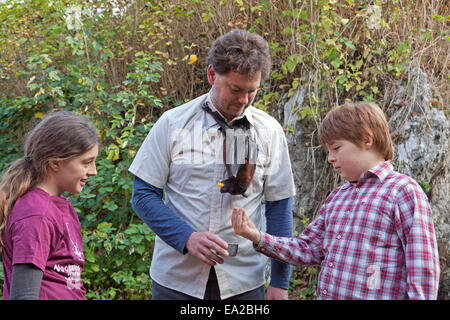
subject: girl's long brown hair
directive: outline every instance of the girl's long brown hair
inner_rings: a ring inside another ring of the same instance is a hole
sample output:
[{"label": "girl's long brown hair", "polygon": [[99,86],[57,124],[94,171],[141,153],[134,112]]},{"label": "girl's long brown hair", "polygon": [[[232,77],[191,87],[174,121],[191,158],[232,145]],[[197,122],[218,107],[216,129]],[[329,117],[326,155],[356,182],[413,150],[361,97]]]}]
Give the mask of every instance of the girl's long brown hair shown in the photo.
[{"label": "girl's long brown hair", "polygon": [[25,141],[24,152],[25,156],[16,160],[9,165],[2,178],[0,184],[0,250],[3,245],[3,232],[6,226],[10,212],[16,200],[39,182],[49,173],[49,161],[53,159],[65,160],[75,156],[83,154],[91,148],[101,143],[94,127],[86,118],[67,111],[63,111],[50,114],[43,119],[36,127],[29,132]]}]

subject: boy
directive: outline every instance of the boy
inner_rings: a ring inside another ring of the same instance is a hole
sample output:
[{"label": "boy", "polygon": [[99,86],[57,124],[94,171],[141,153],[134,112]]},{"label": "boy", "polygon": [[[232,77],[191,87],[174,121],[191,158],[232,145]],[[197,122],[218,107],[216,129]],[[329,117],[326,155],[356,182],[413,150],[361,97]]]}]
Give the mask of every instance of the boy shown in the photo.
[{"label": "boy", "polygon": [[390,162],[393,157],[393,147],[384,113],[376,104],[365,103],[346,103],[329,112],[321,124],[318,132],[319,142],[328,152],[328,162],[332,164],[337,173],[347,182],[329,195],[317,216],[298,238],[276,237],[257,230],[241,208],[233,210],[232,223],[236,233],[254,242],[254,249],[266,255],[297,266],[321,264],[317,290],[317,299],[436,299],[440,272],[439,260],[431,210],[426,196],[419,185],[411,178],[394,170]]}]

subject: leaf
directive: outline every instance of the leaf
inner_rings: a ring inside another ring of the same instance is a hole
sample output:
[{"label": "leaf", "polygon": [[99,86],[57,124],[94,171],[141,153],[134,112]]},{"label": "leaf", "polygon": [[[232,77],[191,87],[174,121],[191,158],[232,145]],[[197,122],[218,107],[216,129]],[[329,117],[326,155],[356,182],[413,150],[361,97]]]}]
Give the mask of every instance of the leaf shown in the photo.
[{"label": "leaf", "polygon": [[40,119],[41,119],[45,116],[44,115],[42,112],[39,112],[35,113],[34,117]]},{"label": "leaf", "polygon": [[196,55],[195,54],[191,54],[189,58],[189,62],[188,60],[187,64],[191,64],[195,63],[198,59]]},{"label": "leaf", "polygon": [[342,62],[337,58],[335,59],[330,63],[336,68],[337,70],[342,64]]},{"label": "leaf", "polygon": [[361,68],[363,64],[363,60],[358,60],[356,63],[356,70],[362,69]]},{"label": "leaf", "polygon": [[50,71],[48,75],[50,79],[51,80],[55,81],[59,81],[61,80],[59,76],[58,77],[58,72],[54,70],[52,71]]}]

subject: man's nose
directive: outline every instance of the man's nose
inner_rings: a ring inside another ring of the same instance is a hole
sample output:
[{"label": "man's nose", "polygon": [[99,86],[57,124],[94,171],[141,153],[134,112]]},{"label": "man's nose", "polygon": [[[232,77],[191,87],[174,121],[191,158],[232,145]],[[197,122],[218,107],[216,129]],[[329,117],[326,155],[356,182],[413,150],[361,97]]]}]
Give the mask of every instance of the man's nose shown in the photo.
[{"label": "man's nose", "polygon": [[240,94],[238,99],[239,103],[244,104],[248,104],[249,98],[249,94],[247,93],[243,93],[241,94]]}]

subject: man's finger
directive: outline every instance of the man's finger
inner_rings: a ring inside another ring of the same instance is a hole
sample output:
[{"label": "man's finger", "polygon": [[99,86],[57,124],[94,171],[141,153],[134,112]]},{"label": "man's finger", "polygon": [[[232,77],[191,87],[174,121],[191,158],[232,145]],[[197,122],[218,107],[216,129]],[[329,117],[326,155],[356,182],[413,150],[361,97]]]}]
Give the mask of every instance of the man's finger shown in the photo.
[{"label": "man's finger", "polygon": [[205,260],[203,261],[211,265],[215,265],[217,263],[222,264],[224,261],[221,257],[217,255],[210,249],[205,247],[205,248],[202,249],[201,253]]},{"label": "man's finger", "polygon": [[213,242],[225,250],[228,248],[228,244],[226,242],[216,235],[212,233],[208,233],[207,235],[207,239]]},{"label": "man's finger", "polygon": [[217,244],[217,242],[215,242],[212,240],[210,240],[207,244],[206,242],[206,246],[209,250],[213,250],[217,252],[216,253],[221,255],[224,256],[228,256],[229,254],[227,250],[226,249],[228,246],[229,245],[225,242],[226,247],[225,248]]}]

